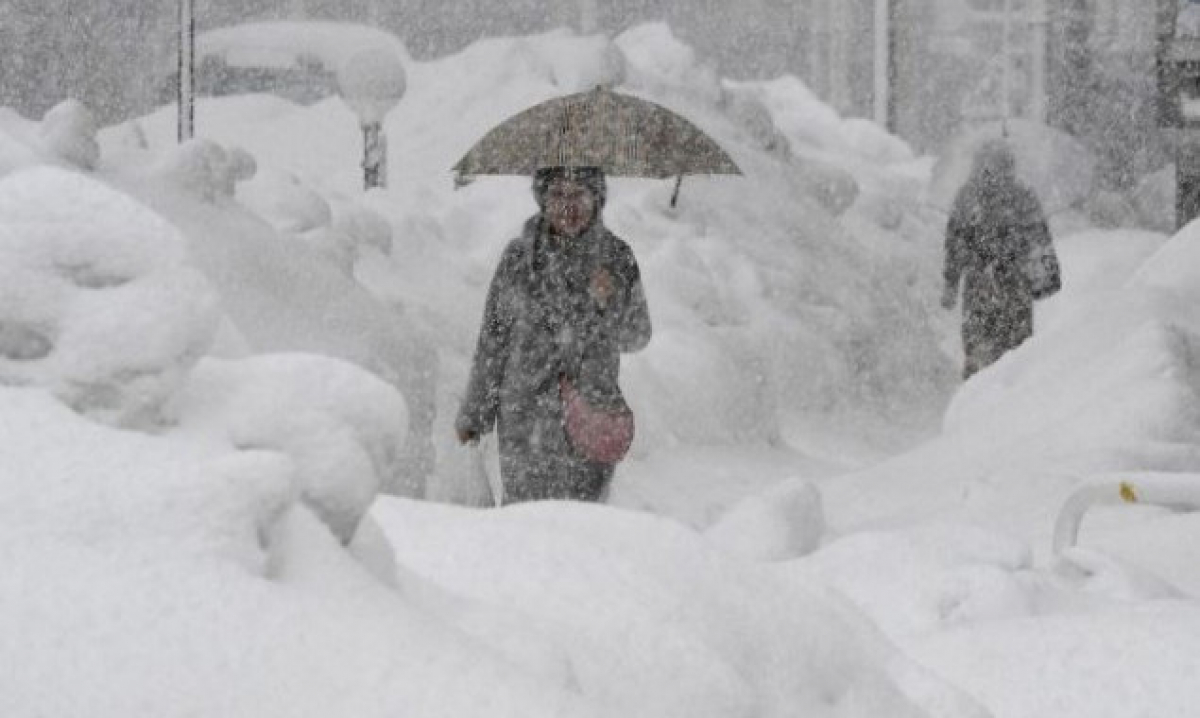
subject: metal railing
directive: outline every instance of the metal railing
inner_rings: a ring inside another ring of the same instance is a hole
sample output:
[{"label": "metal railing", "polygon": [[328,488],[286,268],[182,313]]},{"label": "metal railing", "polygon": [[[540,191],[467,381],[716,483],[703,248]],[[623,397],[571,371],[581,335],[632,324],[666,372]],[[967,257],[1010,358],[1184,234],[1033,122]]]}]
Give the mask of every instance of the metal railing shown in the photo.
[{"label": "metal railing", "polygon": [[1055,554],[1060,554],[1077,543],[1084,515],[1092,508],[1099,505],[1149,505],[1190,510],[1200,510],[1200,475],[1182,475],[1177,477],[1151,476],[1088,485],[1082,487],[1069,496],[1059,513],[1054,527],[1053,549]]}]

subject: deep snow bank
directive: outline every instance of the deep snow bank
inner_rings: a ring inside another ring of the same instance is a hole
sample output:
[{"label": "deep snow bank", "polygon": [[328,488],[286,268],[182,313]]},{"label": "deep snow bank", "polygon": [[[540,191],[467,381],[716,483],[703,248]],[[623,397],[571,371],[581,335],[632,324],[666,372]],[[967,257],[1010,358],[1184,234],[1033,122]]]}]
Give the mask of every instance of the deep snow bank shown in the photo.
[{"label": "deep snow bank", "polygon": [[445,716],[591,716],[578,697],[514,668],[509,661],[428,610],[414,606],[369,576],[296,501],[291,475],[294,467],[285,455],[261,449],[219,451],[191,441],[119,432],[84,422],[37,390],[0,389],[0,426],[7,444],[0,462],[0,524],[5,570],[0,578],[0,659],[7,668],[0,677],[0,712],[7,716],[149,716],[176,715],[271,716],[388,715]]},{"label": "deep snow bank", "polygon": [[[373,214],[350,202],[337,211],[315,194],[316,205],[294,199],[295,185],[286,180],[251,204],[265,213],[267,220],[236,199],[240,188],[259,174],[258,162],[243,150],[202,139],[157,154],[137,147],[115,147],[109,181],[138,196],[175,225],[187,241],[188,263],[203,273],[218,294],[227,323],[219,353],[235,357],[264,352],[305,352],[344,359],[372,372],[399,390],[404,398],[409,422],[398,473],[385,488],[391,493],[420,496],[433,462],[431,435],[437,362],[431,340],[402,307],[380,302],[347,274],[332,248],[342,242],[354,253],[361,246],[385,245],[390,237],[372,227]],[[285,213],[297,222],[291,229],[268,223],[268,218],[280,222],[271,202],[300,209]],[[302,217],[316,214],[318,219],[306,223]]]},{"label": "deep snow bank", "polygon": [[971,701],[893,652],[842,598],[817,586],[803,587],[783,581],[769,568],[732,559],[708,546],[699,535],[671,520],[595,506],[547,503],[516,506],[488,513],[387,499],[375,512],[405,565],[440,585],[523,618],[566,650],[581,691],[624,715],[685,716],[877,716],[986,716]]},{"label": "deep snow bank", "polygon": [[[1197,699],[1195,637],[1200,624],[1195,597],[1200,590],[1194,546],[1200,537],[1200,515],[1127,501],[1090,511],[1077,547],[1060,556],[1049,555],[1055,515],[1071,493],[1086,484],[1129,484],[1135,497],[1143,482],[1200,482],[1200,373],[1194,360],[1199,346],[1200,227],[1192,225],[1171,239],[1138,232],[1086,232],[1060,241],[1064,270],[1064,292],[1039,309],[1036,336],[964,385],[948,409],[942,438],[871,469],[820,484],[823,506],[831,528],[822,550],[788,567],[796,581],[829,581],[870,614],[886,632],[925,664],[964,686],[999,716],[1053,713],[1063,716],[1185,715]],[[1134,647],[1155,645],[1156,658]]]},{"label": "deep snow bank", "polygon": [[64,402],[80,412],[122,426],[152,426],[160,421],[164,403],[178,390],[191,366],[207,351],[215,333],[218,317],[215,297],[203,277],[186,265],[183,242],[173,227],[135,201],[82,176],[50,168],[21,171],[0,180],[0,354],[0,384],[47,386]]}]

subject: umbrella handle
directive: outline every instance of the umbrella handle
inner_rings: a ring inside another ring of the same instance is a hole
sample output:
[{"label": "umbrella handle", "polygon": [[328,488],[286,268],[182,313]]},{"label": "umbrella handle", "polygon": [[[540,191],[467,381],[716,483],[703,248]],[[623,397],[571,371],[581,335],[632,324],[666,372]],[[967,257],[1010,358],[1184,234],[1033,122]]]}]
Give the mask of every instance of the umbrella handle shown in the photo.
[{"label": "umbrella handle", "polygon": [[673,194],[671,200],[670,205],[673,209],[676,207],[680,192],[683,179],[683,175],[681,172],[677,177]]}]

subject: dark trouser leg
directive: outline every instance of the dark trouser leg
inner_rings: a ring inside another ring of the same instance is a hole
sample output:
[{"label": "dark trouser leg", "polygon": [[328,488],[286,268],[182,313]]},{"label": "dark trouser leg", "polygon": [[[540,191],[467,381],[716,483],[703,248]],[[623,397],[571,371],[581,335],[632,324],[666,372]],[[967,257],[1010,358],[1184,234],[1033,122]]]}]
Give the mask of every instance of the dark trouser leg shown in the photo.
[{"label": "dark trouser leg", "polygon": [[555,454],[538,454],[530,452],[521,454],[501,454],[501,464],[504,488],[504,504],[544,500],[569,500],[595,502],[603,501],[614,472],[614,466],[582,461],[574,457]]},{"label": "dark trouser leg", "polygon": [[1015,348],[1032,335],[1033,317],[1031,305],[1006,309],[994,308],[988,311],[969,312],[964,319],[963,338],[965,358],[964,379],[989,366],[1010,350]]}]

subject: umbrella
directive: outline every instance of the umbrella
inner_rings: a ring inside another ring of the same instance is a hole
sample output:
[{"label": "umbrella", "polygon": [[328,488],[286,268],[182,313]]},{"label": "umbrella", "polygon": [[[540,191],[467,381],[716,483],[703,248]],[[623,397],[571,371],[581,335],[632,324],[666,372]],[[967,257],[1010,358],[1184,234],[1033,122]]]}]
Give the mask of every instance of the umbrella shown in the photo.
[{"label": "umbrella", "polygon": [[556,98],[530,108],[512,117],[490,131],[454,166],[460,176],[491,175],[530,175],[545,167],[598,167],[610,176],[664,178],[711,174],[741,174],[740,170],[724,150],[688,120],[655,103],[599,87],[592,91]]},{"label": "umbrella", "polygon": [[963,132],[950,142],[934,167],[929,192],[931,205],[947,213],[952,207],[956,193],[969,177],[976,154],[981,147],[996,140],[1003,140],[1013,153],[1017,177],[1033,190],[1048,214],[1055,214],[1080,204],[1092,194],[1095,174],[1095,158],[1085,146],[1070,135],[1038,123],[1021,120],[1010,120],[1005,123],[988,123]]}]

